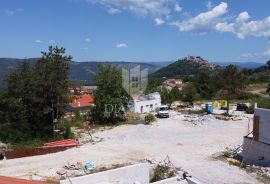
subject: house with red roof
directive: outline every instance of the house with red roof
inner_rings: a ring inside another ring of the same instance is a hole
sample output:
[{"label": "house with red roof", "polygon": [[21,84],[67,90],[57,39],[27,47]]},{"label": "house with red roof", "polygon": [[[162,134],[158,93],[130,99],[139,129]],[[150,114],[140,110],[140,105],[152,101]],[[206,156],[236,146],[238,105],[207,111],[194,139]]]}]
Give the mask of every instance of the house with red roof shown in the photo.
[{"label": "house with red roof", "polygon": [[81,112],[85,112],[90,110],[94,105],[94,99],[92,95],[88,94],[84,94],[82,95],[78,95],[74,97],[71,97],[72,101],[69,104],[67,108],[67,109],[69,112],[73,112],[76,109],[80,111]]}]

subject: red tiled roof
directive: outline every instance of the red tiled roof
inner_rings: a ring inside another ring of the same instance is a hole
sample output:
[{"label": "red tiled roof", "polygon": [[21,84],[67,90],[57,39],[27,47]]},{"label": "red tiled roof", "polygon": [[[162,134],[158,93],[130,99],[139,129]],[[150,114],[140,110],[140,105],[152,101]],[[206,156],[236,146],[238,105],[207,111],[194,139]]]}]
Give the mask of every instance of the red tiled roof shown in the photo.
[{"label": "red tiled roof", "polygon": [[10,177],[0,176],[0,184],[50,184],[48,183],[39,181],[27,180],[15,178]]},{"label": "red tiled roof", "polygon": [[173,88],[177,86],[176,85],[175,83],[168,83],[168,86]]},{"label": "red tiled roof", "polygon": [[84,94],[86,95],[75,96],[77,97],[73,100],[74,101],[68,104],[74,108],[81,107],[89,106],[92,106],[94,101],[93,96],[88,94]]}]

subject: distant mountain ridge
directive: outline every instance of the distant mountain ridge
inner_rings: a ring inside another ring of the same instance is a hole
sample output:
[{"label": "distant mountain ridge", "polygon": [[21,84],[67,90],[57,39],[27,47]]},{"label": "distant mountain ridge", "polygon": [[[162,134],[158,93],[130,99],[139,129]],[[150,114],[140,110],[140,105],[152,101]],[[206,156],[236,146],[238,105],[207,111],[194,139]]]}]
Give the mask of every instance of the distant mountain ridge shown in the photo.
[{"label": "distant mountain ridge", "polygon": [[[72,61],[70,64],[70,70],[69,79],[72,81],[85,85],[94,85],[93,77],[98,71],[98,65],[101,64],[111,64],[117,67],[118,68],[131,68],[135,66],[140,65],[142,69],[144,68],[148,68],[148,73],[152,73],[156,71],[161,68],[163,63],[160,66],[157,61],[155,64],[142,63],[138,62],[126,62],[122,61],[118,62],[99,62],[95,61],[83,62],[78,62]],[[26,59],[6,58],[0,58],[0,88],[3,88],[4,84],[4,79],[7,74],[11,71],[17,68],[21,62],[25,60]],[[32,58],[27,60],[34,64],[38,59],[39,58]]]},{"label": "distant mountain ridge", "polygon": [[[142,69],[147,67],[149,71],[150,77],[159,77],[157,78],[167,77],[184,76],[195,75],[203,71],[212,71],[216,68],[220,66],[226,66],[230,64],[234,64],[240,68],[254,69],[262,66],[265,64],[253,62],[232,62],[224,63],[226,62],[215,63],[211,63],[199,56],[189,56],[175,62],[170,61],[156,62],[152,61],[146,62],[133,62],[117,61],[113,62],[105,61],[94,61],[78,62],[72,61],[70,65],[70,71],[69,80],[85,85],[94,85],[93,76],[97,73],[98,69],[98,64],[110,64],[114,65],[119,68],[131,68],[139,64]],[[8,73],[13,70],[17,68],[24,59],[8,58],[0,58],[0,89],[4,86],[3,80]],[[34,64],[39,58],[32,58],[27,60]]]},{"label": "distant mountain ridge", "polygon": [[244,69],[255,69],[265,65],[264,63],[252,62],[215,62],[216,65],[225,66],[227,66],[231,64],[235,65],[239,68],[242,69],[246,68]]}]

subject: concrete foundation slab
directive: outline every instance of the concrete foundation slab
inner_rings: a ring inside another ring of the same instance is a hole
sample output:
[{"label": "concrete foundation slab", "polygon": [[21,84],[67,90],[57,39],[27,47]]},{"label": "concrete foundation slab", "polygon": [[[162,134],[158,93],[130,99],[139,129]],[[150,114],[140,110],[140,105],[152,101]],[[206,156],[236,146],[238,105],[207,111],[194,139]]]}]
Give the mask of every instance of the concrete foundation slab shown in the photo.
[{"label": "concrete foundation slab", "polygon": [[179,177],[173,177],[168,179],[167,179],[151,183],[152,184],[187,184],[189,183],[185,180],[180,180]]},{"label": "concrete foundation slab", "polygon": [[[146,163],[142,163],[144,164],[138,164],[120,168],[115,169],[97,173],[84,176],[75,178],[71,178],[71,180],[72,184],[102,184],[100,183],[107,184],[132,184],[136,183],[143,184],[148,184],[150,179],[149,176],[150,165]],[[69,180],[62,180],[64,181],[60,181],[60,184],[70,184]]]}]

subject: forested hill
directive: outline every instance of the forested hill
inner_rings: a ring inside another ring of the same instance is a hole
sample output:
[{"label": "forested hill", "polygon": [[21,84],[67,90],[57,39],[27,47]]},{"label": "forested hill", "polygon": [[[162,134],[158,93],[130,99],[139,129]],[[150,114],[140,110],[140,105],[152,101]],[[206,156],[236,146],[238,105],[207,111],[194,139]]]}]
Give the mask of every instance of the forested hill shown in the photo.
[{"label": "forested hill", "polygon": [[167,77],[167,78],[171,77],[175,77],[180,76],[178,77],[185,76],[189,76],[198,74],[205,71],[207,72],[214,71],[217,67],[217,65],[212,64],[202,58],[198,56],[189,56],[175,62],[151,74],[152,77],[158,78]]},{"label": "forested hill", "polygon": [[[156,71],[162,67],[160,66],[157,61],[155,64],[142,63],[136,62],[97,62],[93,61],[85,62],[76,62],[72,61],[70,65],[70,70],[69,79],[72,81],[85,85],[93,85],[94,83],[93,79],[93,75],[98,72],[98,65],[101,64],[110,64],[114,65],[119,68],[123,67],[127,68],[131,68],[139,64],[140,64],[141,68],[145,68],[147,67],[149,71],[149,73],[152,73]],[[4,88],[4,83],[3,81],[6,75],[11,71],[17,68],[22,61],[24,61],[24,59],[2,58],[0,58],[0,88]],[[28,59],[30,62],[34,64],[38,59],[36,58],[31,58],[33,59]]]},{"label": "forested hill", "polygon": [[71,63],[70,72],[70,80],[77,82],[80,82],[85,84],[92,85],[94,84],[93,77],[98,71],[98,65],[101,64],[101,63],[106,65],[111,64],[115,66],[120,69],[123,68],[130,69],[138,65],[139,64],[141,68],[141,69],[148,68],[148,72],[151,73],[155,72],[156,71],[162,67],[156,65],[144,63],[128,62],[73,62]]}]

